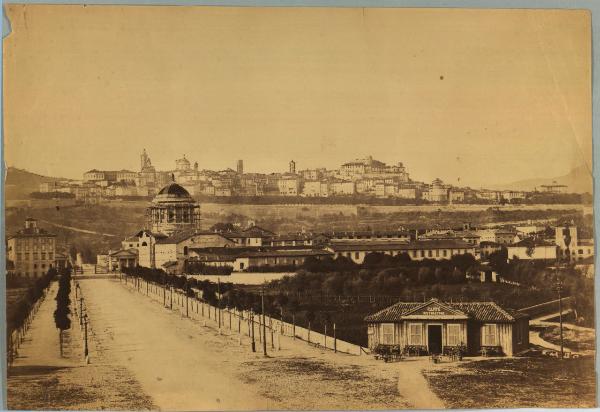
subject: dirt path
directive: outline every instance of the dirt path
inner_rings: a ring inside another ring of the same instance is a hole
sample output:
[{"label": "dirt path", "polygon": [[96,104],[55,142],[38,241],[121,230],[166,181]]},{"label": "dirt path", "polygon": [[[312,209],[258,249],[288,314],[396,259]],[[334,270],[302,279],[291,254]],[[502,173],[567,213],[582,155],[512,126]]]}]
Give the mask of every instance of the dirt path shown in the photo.
[{"label": "dirt path", "polygon": [[[53,316],[56,306],[55,297],[59,285],[55,281],[50,287],[46,297],[41,304],[21,347],[18,356],[9,372],[7,382],[7,407],[12,410],[68,410],[118,409],[131,410],[148,409],[152,407],[152,403],[129,372],[119,365],[101,358],[95,358],[90,366],[85,364],[83,355],[82,334],[76,317],[72,315],[72,328],[64,333],[64,346],[63,357],[60,356],[59,339]],[[71,300],[76,301],[72,295]]]},{"label": "dirt path", "polygon": [[269,357],[263,357],[258,342],[256,354],[250,350],[250,340],[246,337],[239,338],[236,332],[223,328],[222,335],[218,333],[214,321],[192,320],[177,312],[163,307],[161,302],[157,302],[117,280],[98,279],[79,281],[88,304],[88,312],[93,326],[91,334],[97,343],[95,350],[100,355],[109,352],[139,380],[145,392],[152,394],[154,404],[161,409],[179,410],[206,409],[329,409],[404,409],[426,404],[425,400],[412,403],[412,393],[398,394],[398,375],[403,374],[409,381],[414,373],[421,377],[420,370],[407,368],[405,373],[403,364],[385,364],[370,357],[335,354],[330,350],[318,349],[291,338],[281,339],[281,350],[268,347]]},{"label": "dirt path", "polygon": [[416,409],[444,409],[445,405],[431,389],[427,381],[423,375],[423,372],[427,367],[428,358],[413,358],[402,361],[401,373],[398,380],[398,387],[399,393],[406,394],[412,407]]},{"label": "dirt path", "polygon": [[52,225],[58,227],[82,233],[99,235],[101,236],[114,237],[117,235],[88,230],[74,227],[60,224],[53,222],[41,219],[37,219],[41,222]]}]

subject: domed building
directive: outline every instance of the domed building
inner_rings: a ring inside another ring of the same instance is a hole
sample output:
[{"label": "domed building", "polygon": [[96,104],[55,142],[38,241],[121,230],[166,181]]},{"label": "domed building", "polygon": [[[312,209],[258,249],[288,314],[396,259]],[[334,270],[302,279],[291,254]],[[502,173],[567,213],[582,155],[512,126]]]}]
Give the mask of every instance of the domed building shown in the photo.
[{"label": "domed building", "polygon": [[188,159],[187,160],[184,154],[183,158],[179,159],[176,160],[176,171],[185,171],[190,170],[190,163]]},{"label": "domed building", "polygon": [[160,233],[170,237],[173,233],[199,228],[200,218],[200,207],[191,196],[188,191],[177,183],[172,182],[161,189],[152,201],[148,208],[149,226],[152,233]]}]

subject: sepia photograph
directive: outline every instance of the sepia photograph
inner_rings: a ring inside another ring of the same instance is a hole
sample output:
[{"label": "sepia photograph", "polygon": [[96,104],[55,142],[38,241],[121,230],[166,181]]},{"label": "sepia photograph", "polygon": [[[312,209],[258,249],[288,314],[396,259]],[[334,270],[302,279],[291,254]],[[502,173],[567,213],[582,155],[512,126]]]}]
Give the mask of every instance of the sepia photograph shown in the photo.
[{"label": "sepia photograph", "polygon": [[527,9],[165,6],[4,4],[3,68],[3,168],[6,308],[5,408],[12,410],[149,410],[174,411],[480,409],[497,408],[593,408],[597,406],[592,134],[592,15],[588,9]]}]

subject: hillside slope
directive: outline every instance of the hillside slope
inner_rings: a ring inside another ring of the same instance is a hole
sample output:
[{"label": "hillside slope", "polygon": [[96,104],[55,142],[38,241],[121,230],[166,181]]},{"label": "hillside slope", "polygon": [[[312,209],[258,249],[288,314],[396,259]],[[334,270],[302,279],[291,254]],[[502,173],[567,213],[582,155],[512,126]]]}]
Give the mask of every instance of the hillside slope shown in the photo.
[{"label": "hillside slope", "polygon": [[568,174],[553,178],[528,179],[500,185],[495,185],[490,187],[491,189],[502,190],[516,190],[531,191],[542,185],[546,185],[556,183],[568,186],[568,192],[573,193],[592,193],[593,187],[593,181],[592,176],[585,166],[580,166],[570,171]]},{"label": "hillside slope", "polygon": [[15,200],[28,199],[31,192],[39,191],[40,183],[51,181],[68,180],[62,178],[50,177],[37,174],[21,169],[13,167],[8,167],[6,171],[5,188],[5,198],[8,200]]}]

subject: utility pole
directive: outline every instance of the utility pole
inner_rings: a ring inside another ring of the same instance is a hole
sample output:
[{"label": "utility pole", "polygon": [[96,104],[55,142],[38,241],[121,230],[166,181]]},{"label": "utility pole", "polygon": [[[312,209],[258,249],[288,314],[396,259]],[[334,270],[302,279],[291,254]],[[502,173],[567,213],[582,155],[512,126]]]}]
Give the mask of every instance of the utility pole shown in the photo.
[{"label": "utility pole", "polygon": [[254,329],[254,313],[252,309],[250,312],[250,319],[249,317],[251,327],[250,331],[249,331],[251,335],[251,342],[252,352],[256,352],[255,336]]},{"label": "utility pole", "polygon": [[86,363],[87,364],[89,364],[88,339],[88,332],[87,334],[88,328],[88,318],[86,313],[83,317],[84,317],[84,355]]},{"label": "utility pole", "polygon": [[266,337],[265,311],[264,304],[264,284],[261,289],[261,297],[262,317],[262,331],[263,337],[262,341],[263,345],[263,354],[266,358],[267,354]]},{"label": "utility pole", "polygon": [[80,330],[83,325],[83,320],[82,315],[83,317],[83,297],[80,296],[79,299],[80,304],[79,313],[79,318]]},{"label": "utility pole", "polygon": [[334,353],[337,353],[337,347],[336,330],[336,325],[337,324],[333,323],[333,330],[334,348]]},{"label": "utility pole", "polygon": [[218,306],[218,331],[220,335],[221,333],[221,308],[220,310],[221,303],[220,284],[220,278],[218,278],[217,288]]},{"label": "utility pole", "polygon": [[558,279],[555,285],[555,289],[558,294],[559,308],[559,319],[560,341],[560,359],[564,359],[564,352],[563,335],[563,331],[562,308],[562,295],[563,285],[562,280]]}]

